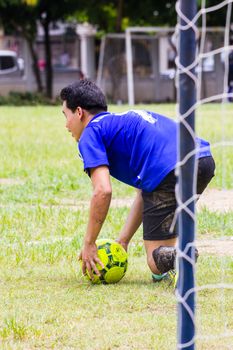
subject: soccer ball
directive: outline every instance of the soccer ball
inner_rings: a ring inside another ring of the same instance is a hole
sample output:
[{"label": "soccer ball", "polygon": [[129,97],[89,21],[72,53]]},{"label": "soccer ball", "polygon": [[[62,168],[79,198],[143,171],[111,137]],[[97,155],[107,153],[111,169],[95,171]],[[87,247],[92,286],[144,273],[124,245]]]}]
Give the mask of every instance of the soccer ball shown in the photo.
[{"label": "soccer ball", "polygon": [[98,263],[96,265],[101,274],[99,277],[93,270],[93,279],[90,278],[88,271],[86,277],[94,284],[107,284],[116,283],[120,281],[126,273],[127,267],[127,253],[123,247],[117,242],[113,240],[107,239],[100,239],[96,241],[98,258],[104,263],[104,269]]}]

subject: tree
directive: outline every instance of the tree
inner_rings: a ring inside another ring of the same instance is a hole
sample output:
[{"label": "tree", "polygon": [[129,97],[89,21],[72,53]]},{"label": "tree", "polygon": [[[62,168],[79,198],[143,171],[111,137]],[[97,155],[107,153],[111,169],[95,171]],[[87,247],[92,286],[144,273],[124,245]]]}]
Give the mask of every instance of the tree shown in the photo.
[{"label": "tree", "polygon": [[51,54],[51,45],[49,33],[49,29],[52,23],[64,19],[78,9],[78,2],[75,0],[55,0],[57,1],[49,0],[0,0],[0,19],[3,26],[7,31],[12,33],[14,32],[19,33],[26,39],[31,53],[33,64],[33,68],[36,78],[38,89],[38,91],[42,91],[42,86],[40,72],[37,64],[38,60],[36,52],[34,48],[34,43],[36,38],[37,28],[36,24],[39,20],[45,32],[45,56],[46,64],[45,68],[46,82],[46,90],[45,92],[47,97],[52,98],[53,93],[52,89],[53,83],[53,76]]},{"label": "tree", "polygon": [[[104,0],[89,0],[85,2],[84,0],[78,0],[84,2],[80,8],[81,10],[75,12],[74,17],[80,21],[86,21],[98,26],[98,30],[106,33],[109,32],[119,32],[124,31],[127,26],[175,26],[177,22],[177,15],[175,7],[177,1],[175,0],[160,1],[146,0],[142,1],[128,0],[127,1],[121,0],[112,0],[108,1]],[[207,26],[225,26],[227,5],[215,12],[207,13]],[[206,0],[205,8],[219,4],[220,0]],[[197,0],[198,9],[201,9],[202,0]]]},{"label": "tree", "polygon": [[51,99],[53,94],[52,90],[53,82],[53,77],[51,48],[51,44],[49,32],[49,29],[52,23],[60,20],[64,20],[67,16],[72,15],[74,11],[79,9],[79,2],[76,0],[55,0],[57,1],[49,0],[38,0],[37,7],[36,5],[37,16],[44,30],[45,36],[45,51],[46,65],[45,69],[46,73],[46,95]]},{"label": "tree", "polygon": [[[207,26],[211,27],[214,26],[221,26],[225,27],[226,23],[226,20],[227,6],[223,6],[223,7],[218,10],[217,10],[210,12],[207,13],[206,18]],[[218,0],[206,0],[205,8],[212,7],[220,4],[220,1]],[[201,0],[198,0],[198,7],[201,8],[202,2]],[[233,21],[233,14],[231,10],[231,24]]]},{"label": "tree", "polygon": [[0,20],[6,32],[10,34],[17,33],[24,37],[28,45],[32,59],[33,71],[36,79],[37,87],[38,92],[42,92],[43,88],[39,69],[37,64],[38,60],[37,54],[34,45],[37,30],[36,25],[36,19],[37,15],[32,6],[28,6],[26,3],[21,0],[0,0]]},{"label": "tree", "polygon": [[166,25],[173,26],[176,24],[177,18],[175,7],[176,0],[155,2],[151,0],[138,1],[132,0],[123,1],[125,0],[112,0],[107,2],[104,0],[100,0],[97,2],[94,0],[90,0],[86,2],[85,8],[83,5],[83,10],[75,13],[74,17],[81,21],[87,21],[98,26],[99,31],[106,32],[123,32],[127,26],[133,26],[137,25],[146,26],[162,26]]}]

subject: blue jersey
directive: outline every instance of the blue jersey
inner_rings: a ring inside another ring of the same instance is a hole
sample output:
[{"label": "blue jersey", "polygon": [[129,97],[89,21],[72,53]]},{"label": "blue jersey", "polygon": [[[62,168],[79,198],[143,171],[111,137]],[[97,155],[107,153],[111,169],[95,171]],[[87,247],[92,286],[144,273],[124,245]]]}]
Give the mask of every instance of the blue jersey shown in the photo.
[{"label": "blue jersey", "polygon": [[[111,175],[115,178],[127,184],[147,192],[153,191],[170,171],[175,168],[177,161],[177,140],[178,124],[171,119],[155,113],[142,110],[131,110],[127,112],[118,114],[105,112],[98,114],[91,120],[82,133],[79,144],[79,150],[84,163],[84,169],[87,171],[92,168],[104,165],[108,166]],[[198,158],[211,155],[209,145],[205,140],[197,139],[199,149]]]}]

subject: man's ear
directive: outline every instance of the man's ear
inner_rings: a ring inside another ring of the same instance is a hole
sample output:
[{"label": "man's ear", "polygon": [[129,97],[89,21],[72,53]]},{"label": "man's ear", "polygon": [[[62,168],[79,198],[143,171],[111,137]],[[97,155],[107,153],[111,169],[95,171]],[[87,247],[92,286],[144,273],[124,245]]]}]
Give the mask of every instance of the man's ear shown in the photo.
[{"label": "man's ear", "polygon": [[84,115],[84,109],[79,106],[78,106],[75,112],[76,115],[77,113],[77,117],[81,120],[83,119]]}]

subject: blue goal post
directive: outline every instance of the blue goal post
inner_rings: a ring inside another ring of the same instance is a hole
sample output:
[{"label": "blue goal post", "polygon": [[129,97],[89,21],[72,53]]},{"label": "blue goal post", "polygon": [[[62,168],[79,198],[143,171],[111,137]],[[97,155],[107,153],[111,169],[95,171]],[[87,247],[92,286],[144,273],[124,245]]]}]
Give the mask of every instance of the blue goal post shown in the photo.
[{"label": "blue goal post", "polygon": [[195,104],[196,100],[196,89],[195,82],[192,76],[195,74],[195,67],[192,66],[195,60],[196,50],[196,37],[195,29],[196,23],[192,22],[196,14],[197,8],[196,0],[181,0],[177,2],[177,7],[179,26],[179,43],[178,47],[179,57],[178,63],[179,67],[179,85],[178,92],[179,114],[180,118],[179,127],[179,167],[178,171],[179,175],[178,186],[178,203],[180,203],[178,223],[179,227],[178,267],[179,272],[177,289],[178,307],[178,328],[177,332],[178,342],[178,349],[194,350],[195,344],[195,281],[194,264],[190,263],[190,259],[194,260],[195,250],[195,222],[194,217],[195,209],[194,194],[195,190],[193,186],[195,178],[195,141],[194,137],[195,123],[195,114],[192,108]]}]

